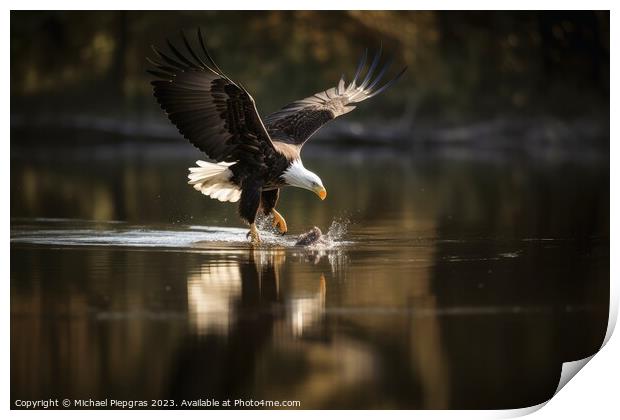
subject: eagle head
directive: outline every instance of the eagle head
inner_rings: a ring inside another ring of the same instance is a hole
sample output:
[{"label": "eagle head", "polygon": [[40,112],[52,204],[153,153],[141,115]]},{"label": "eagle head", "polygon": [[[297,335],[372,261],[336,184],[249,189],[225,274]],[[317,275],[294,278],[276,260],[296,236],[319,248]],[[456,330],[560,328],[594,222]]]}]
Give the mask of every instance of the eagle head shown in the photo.
[{"label": "eagle head", "polygon": [[288,185],[306,189],[311,191],[318,195],[323,200],[327,197],[327,192],[319,176],[305,168],[301,160],[297,159],[291,162],[291,163],[283,173],[282,177],[286,184]]}]

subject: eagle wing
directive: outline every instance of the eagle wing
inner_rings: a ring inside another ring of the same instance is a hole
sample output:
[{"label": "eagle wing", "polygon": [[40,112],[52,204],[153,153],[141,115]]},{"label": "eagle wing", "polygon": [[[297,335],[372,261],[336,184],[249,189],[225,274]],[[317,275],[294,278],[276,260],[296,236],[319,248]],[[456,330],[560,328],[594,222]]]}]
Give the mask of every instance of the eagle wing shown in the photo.
[{"label": "eagle wing", "polygon": [[263,166],[268,155],[275,153],[275,149],[259,115],[253,98],[245,89],[227,77],[215,63],[207,51],[202,34],[199,28],[198,37],[203,56],[196,55],[182,31],[182,37],[189,56],[182,54],[169,40],[170,56],[152,47],[156,55],[155,60],[147,59],[155,68],[146,71],[158,78],[150,83],[154,86],[154,95],[172,123],[176,126],[181,134],[211,159],[218,162],[234,162],[241,161],[248,165]]},{"label": "eagle wing", "polygon": [[368,50],[365,51],[359,63],[353,80],[346,87],[343,75],[337,86],[315,94],[307,98],[292,102],[264,119],[265,125],[270,136],[275,140],[300,147],[319,129],[328,122],[355,109],[355,105],[384,91],[397,81],[406,70],[406,66],[396,76],[379,88],[377,86],[389,67],[390,63],[384,66],[374,79],[373,74],[378,66],[381,55],[381,47],[375,55],[362,82],[358,81],[367,62]]}]

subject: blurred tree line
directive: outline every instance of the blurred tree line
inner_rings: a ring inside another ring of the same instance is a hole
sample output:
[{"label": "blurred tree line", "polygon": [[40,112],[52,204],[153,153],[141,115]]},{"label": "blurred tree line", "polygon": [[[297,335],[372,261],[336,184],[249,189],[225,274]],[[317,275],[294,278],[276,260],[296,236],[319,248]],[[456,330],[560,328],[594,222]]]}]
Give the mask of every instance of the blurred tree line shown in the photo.
[{"label": "blurred tree line", "polygon": [[376,48],[382,43],[386,56],[394,57],[393,74],[406,64],[408,71],[397,87],[380,99],[381,106],[365,107],[350,115],[353,119],[374,118],[379,119],[398,118],[461,121],[509,115],[602,116],[609,119],[609,11],[531,12],[336,11],[332,12],[304,11],[228,12],[190,11],[172,12],[164,11],[11,11],[11,111],[15,116],[55,112],[76,112],[103,115],[141,117],[160,116],[160,111],[152,97],[145,57],[151,55],[150,44],[165,48],[166,37],[178,42],[181,28],[192,38],[200,26],[208,38],[208,45],[214,58],[230,77],[243,83],[256,99],[261,113],[266,114],[291,101],[335,85],[342,73],[351,78],[364,47]]}]

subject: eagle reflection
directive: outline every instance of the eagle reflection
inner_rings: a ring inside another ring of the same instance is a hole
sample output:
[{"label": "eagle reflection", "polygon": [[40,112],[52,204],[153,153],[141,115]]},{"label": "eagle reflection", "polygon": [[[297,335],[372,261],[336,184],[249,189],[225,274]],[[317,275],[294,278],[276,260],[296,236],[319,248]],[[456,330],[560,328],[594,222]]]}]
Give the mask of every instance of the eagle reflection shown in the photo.
[{"label": "eagle reflection", "polygon": [[190,328],[200,334],[206,334],[210,332],[223,334],[227,332],[231,325],[233,315],[232,306],[241,293],[242,285],[240,267],[236,264],[228,265],[205,265],[200,267],[199,272],[189,276],[187,284],[188,307]]},{"label": "eagle reflection", "polygon": [[[212,263],[201,265],[189,275],[187,282],[187,297],[190,332],[178,352],[169,389],[172,394],[184,398],[199,398],[209,395],[214,397],[229,398],[239,393],[257,368],[259,356],[272,347],[273,343],[288,338],[302,339],[309,331],[317,331],[322,319],[325,306],[326,284],[324,275],[300,273],[293,272],[295,264],[284,265],[287,257],[284,249],[251,249],[246,259],[241,258],[216,264]],[[305,287],[296,287],[294,283],[301,281]]]},{"label": "eagle reflection", "polygon": [[[297,336],[302,335],[304,331],[320,321],[325,305],[326,281],[322,273],[316,280],[316,285],[308,287],[302,292],[298,291],[293,287],[289,287],[286,294],[281,292],[280,285],[286,259],[286,250],[280,248],[256,249],[250,251],[247,261],[234,260],[219,264],[205,264],[188,276],[187,293],[189,324],[191,331],[200,336],[211,334],[224,335],[233,334],[236,328],[248,320],[269,319],[274,322],[287,324],[284,329]],[[310,256],[313,263],[318,257]],[[279,324],[278,332],[282,330]]]}]

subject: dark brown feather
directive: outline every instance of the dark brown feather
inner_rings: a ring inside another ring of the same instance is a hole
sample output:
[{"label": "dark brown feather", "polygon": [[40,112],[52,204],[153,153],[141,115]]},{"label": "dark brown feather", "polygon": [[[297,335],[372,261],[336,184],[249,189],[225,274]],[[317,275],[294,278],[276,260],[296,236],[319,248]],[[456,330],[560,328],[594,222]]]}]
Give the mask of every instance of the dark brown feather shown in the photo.
[{"label": "dark brown feather", "polygon": [[[189,54],[187,57],[168,40],[170,55],[155,48],[156,58],[149,61],[156,67],[148,71],[158,79],[152,82],[155,96],[168,117],[182,135],[214,161],[238,162],[239,166],[265,169],[280,157],[262,123],[253,100],[249,93],[222,73],[207,52],[200,32],[199,43],[205,55],[204,59],[199,57],[182,33],[183,43]],[[205,62],[212,63],[209,67]]]}]

